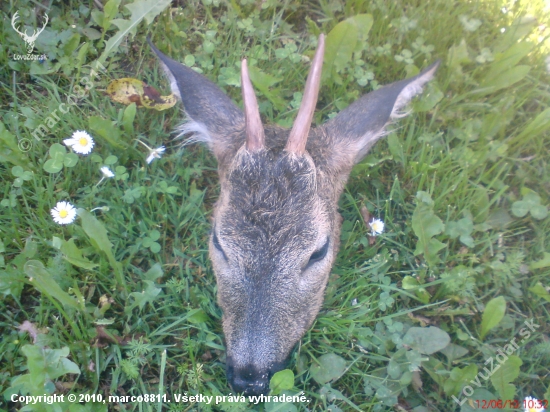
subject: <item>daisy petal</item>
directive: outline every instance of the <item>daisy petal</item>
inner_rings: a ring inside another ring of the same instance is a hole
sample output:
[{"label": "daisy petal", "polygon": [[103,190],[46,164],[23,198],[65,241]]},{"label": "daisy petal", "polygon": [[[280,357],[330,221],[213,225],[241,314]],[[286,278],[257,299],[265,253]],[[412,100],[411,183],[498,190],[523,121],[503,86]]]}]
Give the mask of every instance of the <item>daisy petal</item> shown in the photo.
[{"label": "daisy petal", "polygon": [[152,149],[144,143],[138,140],[141,143],[149,149],[149,154],[147,158],[146,159],[147,164],[149,164],[155,159],[160,159],[165,150],[165,146],[161,146],[155,149]]},{"label": "daisy petal", "polygon": [[75,131],[70,139],[66,139],[63,141],[66,145],[71,147],[74,152],[81,154],[89,154],[94,146],[94,141],[92,137],[88,133],[84,131]]},{"label": "daisy petal", "polygon": [[76,210],[74,206],[68,202],[60,201],[56,205],[50,212],[54,221],[60,225],[64,225],[72,223],[75,219],[76,215]]},{"label": "daisy petal", "polygon": [[529,396],[524,399],[524,400],[523,404],[525,412],[543,412],[546,410],[543,406],[543,402],[540,401],[536,398]]},{"label": "daisy petal", "polygon": [[104,176],[105,177],[110,178],[115,176],[113,172],[106,166],[102,166],[100,170]]},{"label": "daisy petal", "polygon": [[380,219],[373,218],[373,219],[369,224],[370,227],[372,231],[372,236],[375,236],[380,234],[383,233],[384,229],[384,222]]}]

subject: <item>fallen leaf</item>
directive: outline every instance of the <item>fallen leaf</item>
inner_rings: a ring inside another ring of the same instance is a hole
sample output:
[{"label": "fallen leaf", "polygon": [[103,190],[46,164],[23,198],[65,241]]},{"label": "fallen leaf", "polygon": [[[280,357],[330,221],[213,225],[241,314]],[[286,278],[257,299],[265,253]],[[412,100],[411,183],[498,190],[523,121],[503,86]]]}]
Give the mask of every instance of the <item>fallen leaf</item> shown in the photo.
[{"label": "fallen leaf", "polygon": [[140,80],[132,78],[122,78],[112,81],[107,88],[107,93],[112,101],[128,105],[134,103],[139,106],[160,111],[165,110],[172,107],[177,103],[177,97],[173,94],[166,96],[161,96],[159,92],[153,87]]}]

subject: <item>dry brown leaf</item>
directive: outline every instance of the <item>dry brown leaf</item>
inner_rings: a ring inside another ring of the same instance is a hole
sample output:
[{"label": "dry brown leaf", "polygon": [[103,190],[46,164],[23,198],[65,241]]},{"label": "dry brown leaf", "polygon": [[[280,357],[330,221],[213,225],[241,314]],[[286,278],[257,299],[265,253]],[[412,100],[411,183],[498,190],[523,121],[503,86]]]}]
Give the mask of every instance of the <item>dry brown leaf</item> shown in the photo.
[{"label": "dry brown leaf", "polygon": [[160,111],[173,107],[177,101],[177,97],[173,94],[166,96],[161,96],[159,92],[153,87],[148,85],[140,80],[132,78],[120,78],[112,81],[108,86],[106,92],[113,101],[127,105],[134,103],[139,106]]}]

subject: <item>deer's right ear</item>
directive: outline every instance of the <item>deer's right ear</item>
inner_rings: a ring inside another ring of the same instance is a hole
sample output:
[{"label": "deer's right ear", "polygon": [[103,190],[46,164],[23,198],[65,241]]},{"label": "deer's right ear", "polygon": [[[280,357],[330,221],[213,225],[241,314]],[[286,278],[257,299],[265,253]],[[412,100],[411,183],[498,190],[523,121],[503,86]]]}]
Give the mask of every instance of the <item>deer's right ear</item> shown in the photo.
[{"label": "deer's right ear", "polygon": [[182,101],[188,120],[180,128],[181,134],[192,133],[191,141],[205,142],[214,153],[218,160],[222,158],[228,147],[233,145],[231,139],[244,129],[245,121],[244,114],[218,86],[200,74],[163,54],[147,39],[150,46],[158,57],[169,80],[172,91]]},{"label": "deer's right ear", "polygon": [[335,170],[341,169],[348,170],[356,163],[360,161],[379,138],[383,136],[385,127],[392,118],[400,117],[406,114],[400,112],[414,96],[420,93],[424,85],[432,79],[440,63],[438,61],[414,77],[396,82],[385,86],[364,96],[346,108],[335,117],[328,121],[321,127],[326,140],[324,144],[332,148],[326,163]]}]

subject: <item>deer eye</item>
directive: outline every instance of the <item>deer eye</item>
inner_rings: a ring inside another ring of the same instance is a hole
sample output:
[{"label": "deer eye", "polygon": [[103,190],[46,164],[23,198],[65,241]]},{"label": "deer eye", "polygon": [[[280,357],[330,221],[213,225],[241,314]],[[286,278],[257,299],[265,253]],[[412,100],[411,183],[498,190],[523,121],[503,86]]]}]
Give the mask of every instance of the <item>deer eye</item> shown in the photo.
[{"label": "deer eye", "polygon": [[328,251],[329,245],[329,239],[327,239],[327,240],[323,246],[312,254],[307,264],[305,269],[309,268],[313,264],[322,260],[326,257]]},{"label": "deer eye", "polygon": [[215,230],[213,230],[213,234],[212,239],[213,244],[218,251],[221,252],[225,260],[227,260],[227,257],[220,244]]}]

